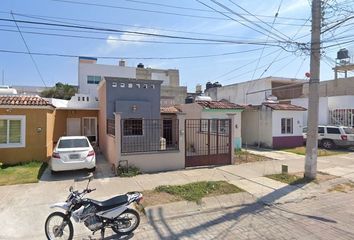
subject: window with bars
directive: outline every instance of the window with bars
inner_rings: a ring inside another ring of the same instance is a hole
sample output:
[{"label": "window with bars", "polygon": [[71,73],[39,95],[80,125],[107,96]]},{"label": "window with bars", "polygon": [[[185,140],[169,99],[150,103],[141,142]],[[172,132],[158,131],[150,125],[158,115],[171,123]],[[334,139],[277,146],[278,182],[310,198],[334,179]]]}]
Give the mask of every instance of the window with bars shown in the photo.
[{"label": "window with bars", "polygon": [[143,119],[125,119],[123,123],[123,135],[126,136],[139,136],[143,135]]},{"label": "window with bars", "polygon": [[284,134],[292,134],[293,132],[293,118],[282,118],[281,121],[281,133]]},{"label": "window with bars", "polygon": [[1,116],[0,121],[0,148],[15,147],[24,147],[25,131],[25,117],[23,116]]}]

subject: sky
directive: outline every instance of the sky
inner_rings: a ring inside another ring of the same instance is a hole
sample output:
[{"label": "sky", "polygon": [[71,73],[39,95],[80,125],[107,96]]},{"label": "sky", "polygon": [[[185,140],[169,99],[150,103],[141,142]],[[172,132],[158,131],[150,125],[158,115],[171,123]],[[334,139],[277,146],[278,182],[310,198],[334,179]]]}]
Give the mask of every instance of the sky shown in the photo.
[{"label": "sky", "polygon": [[[0,33],[0,71],[4,71],[4,84],[9,85],[18,85],[53,86],[57,81],[77,85],[78,61],[77,57],[32,56],[42,77],[42,80],[29,54],[7,53],[2,51],[12,51],[27,52],[25,44],[14,22],[3,19],[73,25],[122,30],[126,32],[106,32],[83,29],[60,27],[23,23],[17,24],[31,53],[50,53],[80,56],[98,57],[98,63],[109,64],[118,64],[119,58],[125,58],[128,66],[135,66],[140,62],[149,67],[167,69],[180,69],[180,84],[187,86],[189,91],[194,91],[196,83],[204,85],[209,81],[226,85],[271,76],[303,79],[309,70],[309,55],[294,45],[285,42],[309,43],[310,39],[310,20],[311,8],[308,0],[256,0],[252,1],[242,0],[169,0],[66,0],[62,1],[50,0],[1,0],[0,13]],[[333,79],[333,66],[337,51],[344,46],[350,51],[354,50],[353,43],[341,44],[344,40],[334,39],[334,36],[346,36],[354,30],[347,30],[345,25],[334,32],[330,31],[323,37],[328,45],[338,45],[325,49],[321,64],[321,80]],[[134,31],[152,34],[184,37],[189,39],[175,39],[132,34],[125,31]],[[329,16],[324,22],[330,26],[342,16]],[[200,58],[170,59],[165,58],[186,57],[196,57]],[[349,0],[343,0],[345,4],[354,3]],[[113,57],[117,59],[103,59],[99,57]],[[129,59],[131,58],[157,58],[155,59]],[[278,10],[278,18],[274,17]],[[247,42],[253,44],[239,44]],[[226,5],[227,9],[221,7]]]}]

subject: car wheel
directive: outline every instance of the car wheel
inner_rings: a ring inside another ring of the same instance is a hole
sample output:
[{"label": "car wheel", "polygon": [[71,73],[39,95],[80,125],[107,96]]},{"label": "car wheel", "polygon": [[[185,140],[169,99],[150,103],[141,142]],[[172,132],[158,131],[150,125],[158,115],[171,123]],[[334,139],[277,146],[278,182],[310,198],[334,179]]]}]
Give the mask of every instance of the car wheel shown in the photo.
[{"label": "car wheel", "polygon": [[333,149],[335,145],[334,144],[332,140],[329,140],[325,139],[327,140],[322,140],[321,143],[322,147],[326,149]]},{"label": "car wheel", "polygon": [[58,174],[57,173],[56,171],[52,170],[51,169],[51,174],[54,175]]},{"label": "car wheel", "polygon": [[95,166],[94,168],[88,169],[89,172],[95,172],[96,168]]}]

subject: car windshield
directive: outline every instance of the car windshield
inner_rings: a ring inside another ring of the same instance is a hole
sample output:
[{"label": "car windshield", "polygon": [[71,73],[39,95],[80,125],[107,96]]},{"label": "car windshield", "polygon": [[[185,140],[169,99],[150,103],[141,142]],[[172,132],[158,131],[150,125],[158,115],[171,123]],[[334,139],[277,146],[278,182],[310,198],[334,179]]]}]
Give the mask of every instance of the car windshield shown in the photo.
[{"label": "car windshield", "polygon": [[58,148],[74,148],[89,147],[89,144],[87,140],[85,139],[64,139],[59,141]]},{"label": "car windshield", "polygon": [[354,134],[354,130],[351,128],[343,128],[344,132],[347,134]]}]

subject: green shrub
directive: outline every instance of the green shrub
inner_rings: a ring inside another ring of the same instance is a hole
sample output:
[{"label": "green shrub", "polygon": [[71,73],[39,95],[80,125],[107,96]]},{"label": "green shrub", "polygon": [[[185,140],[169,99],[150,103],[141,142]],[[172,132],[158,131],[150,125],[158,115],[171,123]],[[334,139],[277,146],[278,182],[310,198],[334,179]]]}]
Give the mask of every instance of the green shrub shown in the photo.
[{"label": "green shrub", "polygon": [[117,175],[121,177],[131,177],[142,174],[142,173],[139,168],[133,165],[131,165],[128,167],[118,166],[117,171]]}]

